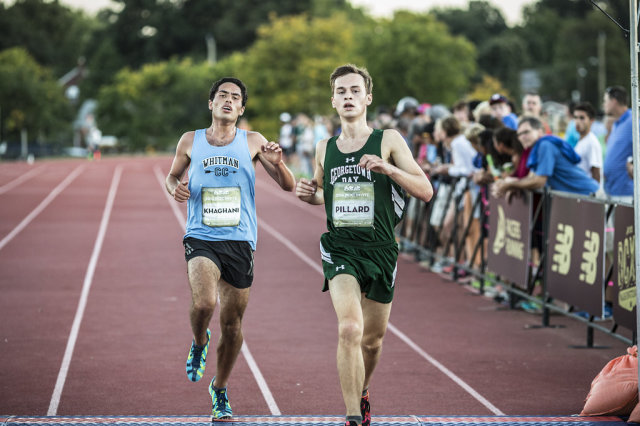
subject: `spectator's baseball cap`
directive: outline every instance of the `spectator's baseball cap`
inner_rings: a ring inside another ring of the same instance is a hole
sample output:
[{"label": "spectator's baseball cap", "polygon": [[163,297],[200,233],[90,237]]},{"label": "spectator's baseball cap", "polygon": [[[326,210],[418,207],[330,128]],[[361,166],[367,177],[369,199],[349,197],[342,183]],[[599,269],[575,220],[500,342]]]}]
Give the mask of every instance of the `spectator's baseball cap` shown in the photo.
[{"label": "spectator's baseball cap", "polygon": [[429,115],[433,121],[437,121],[438,119],[442,119],[447,117],[451,115],[451,113],[447,107],[441,104],[435,104],[437,105],[432,105],[428,112]]},{"label": "spectator's baseball cap", "polygon": [[280,121],[287,123],[288,122],[291,120],[291,115],[287,112],[284,112],[279,115]]},{"label": "spectator's baseball cap", "polygon": [[412,108],[414,110],[418,108],[419,104],[419,103],[415,98],[407,96],[399,100],[394,114],[395,116],[399,116],[400,115],[407,110]]},{"label": "spectator's baseball cap", "polygon": [[496,93],[491,96],[489,100],[489,104],[492,105],[500,103],[508,103],[508,99],[504,96],[500,94]]}]

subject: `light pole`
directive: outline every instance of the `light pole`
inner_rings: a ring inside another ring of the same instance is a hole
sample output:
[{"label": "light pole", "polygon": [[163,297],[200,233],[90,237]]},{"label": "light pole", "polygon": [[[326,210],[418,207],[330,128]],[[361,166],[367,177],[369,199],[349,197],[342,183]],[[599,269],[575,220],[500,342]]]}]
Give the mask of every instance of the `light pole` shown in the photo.
[{"label": "light pole", "polygon": [[207,33],[205,37],[205,40],[207,48],[207,61],[212,65],[216,63],[217,61],[217,55],[216,42],[214,37],[211,33]]},{"label": "light pole", "polygon": [[597,44],[597,54],[598,76],[598,94],[601,95],[604,93],[606,86],[606,41],[607,37],[605,31],[600,31],[598,35]]}]

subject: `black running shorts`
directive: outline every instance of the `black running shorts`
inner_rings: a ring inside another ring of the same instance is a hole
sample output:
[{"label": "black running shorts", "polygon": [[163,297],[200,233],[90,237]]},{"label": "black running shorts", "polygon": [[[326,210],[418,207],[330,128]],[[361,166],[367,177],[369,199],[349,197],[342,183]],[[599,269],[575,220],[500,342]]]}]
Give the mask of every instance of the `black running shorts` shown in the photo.
[{"label": "black running shorts", "polygon": [[185,249],[185,260],[188,262],[192,259],[199,256],[206,257],[215,263],[221,272],[221,278],[234,287],[239,289],[248,288],[252,285],[254,264],[253,251],[248,241],[212,241],[202,240],[190,237],[186,237],[183,241],[183,245]]}]

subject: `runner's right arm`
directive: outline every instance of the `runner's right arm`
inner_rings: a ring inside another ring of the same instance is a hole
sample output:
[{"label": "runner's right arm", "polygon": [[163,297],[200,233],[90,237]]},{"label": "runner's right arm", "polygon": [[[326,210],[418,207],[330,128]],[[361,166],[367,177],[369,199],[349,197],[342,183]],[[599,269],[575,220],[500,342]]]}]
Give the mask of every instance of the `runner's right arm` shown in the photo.
[{"label": "runner's right arm", "polygon": [[329,140],[322,140],[316,145],[315,166],[314,176],[312,180],[310,180],[303,178],[299,179],[296,185],[296,194],[301,200],[313,205],[317,205],[324,204],[324,198],[322,185],[324,174],[323,166],[327,142]]},{"label": "runner's right arm", "polygon": [[169,194],[177,201],[182,203],[188,200],[190,196],[188,188],[188,179],[182,179],[191,161],[190,157],[193,144],[194,132],[192,131],[183,134],[178,143],[175,156],[170,170],[165,180],[165,186]]}]

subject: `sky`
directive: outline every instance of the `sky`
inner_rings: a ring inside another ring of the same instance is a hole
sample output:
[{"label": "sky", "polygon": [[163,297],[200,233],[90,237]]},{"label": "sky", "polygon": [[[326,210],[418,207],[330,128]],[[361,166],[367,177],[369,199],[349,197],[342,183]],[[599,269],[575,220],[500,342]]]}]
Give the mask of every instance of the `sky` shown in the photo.
[{"label": "sky", "polygon": [[[421,12],[436,6],[455,7],[465,8],[469,0],[350,0],[354,6],[361,6],[370,11],[373,16],[390,16],[394,9],[406,9]],[[530,4],[535,2],[535,0],[489,0],[494,6],[501,10],[505,19],[510,26],[519,22],[521,18],[521,10],[524,5]],[[100,9],[110,5],[110,0],[60,0],[60,2],[76,8],[80,8],[90,13],[96,12]]]}]

